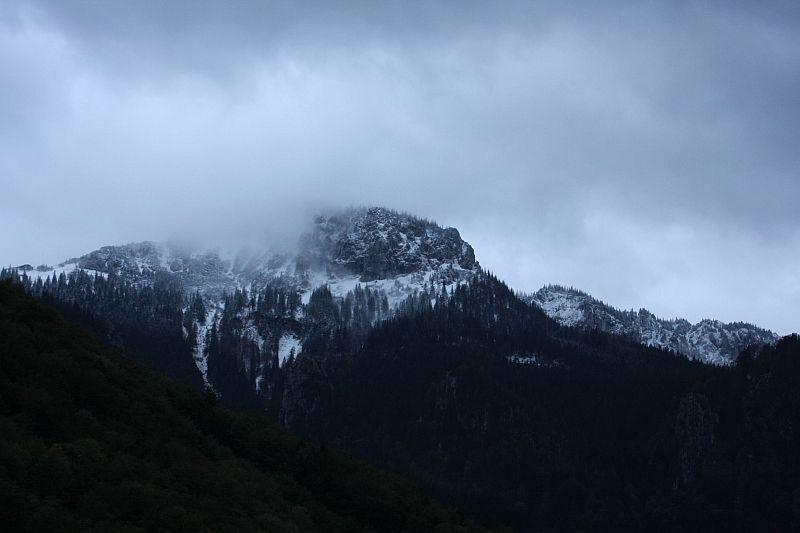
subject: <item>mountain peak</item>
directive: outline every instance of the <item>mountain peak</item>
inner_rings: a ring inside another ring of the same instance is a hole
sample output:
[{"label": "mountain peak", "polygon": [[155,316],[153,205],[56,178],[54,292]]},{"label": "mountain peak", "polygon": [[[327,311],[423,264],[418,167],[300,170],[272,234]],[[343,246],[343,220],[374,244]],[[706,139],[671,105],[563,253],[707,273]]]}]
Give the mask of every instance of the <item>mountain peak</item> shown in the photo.
[{"label": "mountain peak", "polygon": [[309,232],[301,236],[296,250],[276,252],[265,248],[230,250],[147,241],[104,247],[41,272],[32,268],[20,269],[35,277],[42,277],[78,269],[116,275],[133,284],[152,284],[157,275],[167,274],[179,279],[187,293],[199,292],[216,300],[237,288],[264,284],[279,280],[307,293],[322,284],[328,284],[339,297],[359,284],[381,284],[393,303],[431,283],[448,285],[467,280],[480,269],[471,246],[463,240],[456,228],[444,228],[432,221],[382,207],[354,207],[315,216]]},{"label": "mountain peak", "polygon": [[310,267],[323,267],[338,274],[356,274],[364,281],[384,279],[420,271],[441,269],[445,267],[467,270],[475,270],[479,267],[471,246],[463,240],[456,228],[444,228],[429,220],[381,207],[363,207],[348,209],[338,213],[316,216],[313,230],[301,238],[300,258]]}]

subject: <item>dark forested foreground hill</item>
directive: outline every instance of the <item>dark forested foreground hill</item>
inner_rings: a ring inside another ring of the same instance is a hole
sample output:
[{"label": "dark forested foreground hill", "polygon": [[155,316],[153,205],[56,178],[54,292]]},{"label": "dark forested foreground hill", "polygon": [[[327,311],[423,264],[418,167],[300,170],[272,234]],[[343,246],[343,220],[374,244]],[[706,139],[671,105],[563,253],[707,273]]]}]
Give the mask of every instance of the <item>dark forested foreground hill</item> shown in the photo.
[{"label": "dark forested foreground hill", "polygon": [[63,321],[56,312],[28,298],[21,289],[5,282],[0,283],[0,528],[6,531],[359,531],[466,531],[475,527],[430,501],[410,484],[320,446],[296,439],[262,417],[228,413],[214,406],[213,400],[153,374],[131,361],[101,346],[87,334]]}]

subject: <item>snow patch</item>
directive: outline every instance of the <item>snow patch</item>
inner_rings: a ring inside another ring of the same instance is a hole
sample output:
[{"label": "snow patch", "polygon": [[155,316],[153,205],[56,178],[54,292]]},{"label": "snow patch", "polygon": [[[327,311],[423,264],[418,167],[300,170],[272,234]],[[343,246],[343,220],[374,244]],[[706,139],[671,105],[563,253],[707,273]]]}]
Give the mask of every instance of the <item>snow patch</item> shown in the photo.
[{"label": "snow patch", "polygon": [[194,349],[193,357],[196,365],[202,376],[205,386],[213,388],[208,379],[208,354],[206,350],[207,338],[208,332],[217,319],[217,309],[210,306],[207,310],[204,324],[197,321],[194,324],[197,329],[196,345]]},{"label": "snow patch", "polygon": [[570,326],[575,326],[584,320],[585,316],[582,308],[583,300],[576,293],[548,291],[541,294],[537,293],[535,301],[547,315],[563,325]]},{"label": "snow patch", "polygon": [[538,359],[536,355],[515,354],[506,356],[506,358],[509,362],[514,364],[529,365],[538,365]]},{"label": "snow patch", "polygon": [[278,345],[278,351],[279,365],[283,366],[285,362],[293,352],[296,357],[302,350],[302,343],[298,337],[291,333],[286,333],[281,336]]},{"label": "snow patch", "polygon": [[68,280],[70,274],[77,271],[82,271],[91,276],[98,275],[102,277],[107,278],[109,274],[95,270],[80,268],[77,263],[66,263],[58,266],[46,269],[41,269],[36,268],[32,269],[18,270],[18,274],[21,276],[23,272],[34,283],[38,278],[45,282],[45,279],[52,278],[54,274],[58,278],[63,272]]}]

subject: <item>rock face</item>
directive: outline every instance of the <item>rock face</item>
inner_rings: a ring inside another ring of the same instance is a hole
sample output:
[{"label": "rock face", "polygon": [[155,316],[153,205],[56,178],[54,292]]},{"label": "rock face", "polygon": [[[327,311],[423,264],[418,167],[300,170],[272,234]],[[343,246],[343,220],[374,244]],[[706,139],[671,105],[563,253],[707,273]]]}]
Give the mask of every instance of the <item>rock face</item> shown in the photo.
[{"label": "rock face", "polygon": [[313,231],[302,238],[301,245],[301,258],[311,267],[324,267],[338,273],[346,273],[358,275],[362,281],[370,281],[429,270],[436,270],[446,265],[465,270],[474,270],[477,265],[472,247],[461,239],[459,232],[454,228],[442,228],[432,222],[381,208],[361,208],[334,215],[317,217]]},{"label": "rock face", "polygon": [[552,318],[563,325],[586,329],[596,329],[630,338],[647,345],[673,350],[694,359],[713,364],[724,365],[732,363],[743,349],[752,344],[772,344],[780,338],[775,333],[742,322],[728,323],[706,319],[694,324],[684,319],[663,320],[645,309],[624,311],[616,309],[578,290],[549,284],[532,295],[527,296],[528,300],[538,305]]}]

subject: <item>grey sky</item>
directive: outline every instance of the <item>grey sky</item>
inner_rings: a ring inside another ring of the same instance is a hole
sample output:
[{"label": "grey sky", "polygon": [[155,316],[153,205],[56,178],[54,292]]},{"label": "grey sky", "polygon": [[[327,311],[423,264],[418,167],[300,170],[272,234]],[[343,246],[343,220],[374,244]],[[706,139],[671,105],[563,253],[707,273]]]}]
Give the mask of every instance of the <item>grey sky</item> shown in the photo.
[{"label": "grey sky", "polygon": [[56,261],[108,244],[185,235],[280,235],[313,210],[337,205],[378,204],[410,211],[459,228],[482,262],[517,289],[529,291],[551,281],[575,286],[620,307],[647,307],[661,316],[750,321],[783,334],[800,329],[800,13],[796,3],[673,2],[587,3],[350,2],[336,10],[327,3],[197,2],[10,2],[0,7],[0,263]]}]

